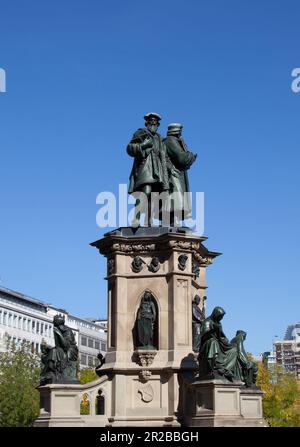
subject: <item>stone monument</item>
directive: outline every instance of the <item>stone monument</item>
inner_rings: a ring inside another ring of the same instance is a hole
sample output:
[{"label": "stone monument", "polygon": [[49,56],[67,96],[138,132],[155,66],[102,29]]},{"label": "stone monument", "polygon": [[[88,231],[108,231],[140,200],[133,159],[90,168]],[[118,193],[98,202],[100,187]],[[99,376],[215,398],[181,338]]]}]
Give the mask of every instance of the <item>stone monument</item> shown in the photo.
[{"label": "stone monument", "polygon": [[[222,351],[225,342],[215,311],[211,317],[205,319],[206,282],[206,269],[220,253],[208,250],[204,244],[206,237],[195,235],[189,228],[182,226],[182,219],[191,215],[190,202],[186,201],[184,193],[189,191],[187,171],[196,160],[196,155],[189,150],[181,136],[183,126],[177,122],[168,126],[168,136],[164,139],[156,132],[161,118],[157,113],[147,113],[145,117],[145,127],[136,131],[127,147],[127,152],[134,159],[129,186],[129,193],[141,192],[145,195],[136,201],[136,226],[122,227],[106,233],[104,237],[90,244],[107,258],[108,330],[107,353],[97,368],[98,380],[86,385],[47,383],[39,388],[41,396],[41,411],[35,426],[175,426],[235,425],[243,420],[249,426],[254,418],[256,425],[261,418],[261,392],[244,386],[246,379],[252,383],[256,372],[250,368],[243,349],[244,332],[239,332],[228,348],[239,362],[240,375],[229,381],[229,374],[216,377],[216,372],[222,373],[225,361],[221,354],[216,360],[214,354]],[[166,192],[167,201],[157,210],[153,210],[149,200],[152,192],[161,193]],[[221,337],[214,344],[209,338],[211,324]],[[162,216],[162,210],[168,210],[171,215],[170,224],[165,226]],[[139,224],[143,211],[146,217],[144,228]],[[151,226],[154,218],[159,219],[161,225]],[[176,200],[169,201],[171,193],[176,193]]]}]

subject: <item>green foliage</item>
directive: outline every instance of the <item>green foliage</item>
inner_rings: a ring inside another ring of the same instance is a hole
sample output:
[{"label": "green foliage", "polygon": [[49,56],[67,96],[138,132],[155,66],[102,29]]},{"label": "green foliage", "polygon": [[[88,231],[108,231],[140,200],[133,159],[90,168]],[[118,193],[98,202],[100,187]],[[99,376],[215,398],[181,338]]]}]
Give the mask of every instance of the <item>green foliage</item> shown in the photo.
[{"label": "green foliage", "polygon": [[81,384],[85,384],[96,380],[99,378],[94,369],[90,368],[85,368],[80,371],[80,382]]},{"label": "green foliage", "polygon": [[0,427],[22,427],[31,426],[34,420],[38,417],[39,411],[39,392],[35,389],[39,382],[40,368],[40,358],[36,355],[31,353],[29,343],[23,342],[21,346],[17,348],[14,343],[8,342],[8,351],[0,354]]},{"label": "green foliage", "polygon": [[83,397],[80,404],[80,414],[83,415],[89,415],[90,413],[90,403],[88,398],[88,394],[85,393],[83,396]]},{"label": "green foliage", "polygon": [[265,418],[271,426],[284,427],[300,427],[300,414],[296,407],[296,403],[299,398],[299,393],[298,382],[293,374],[285,372],[281,367],[276,365],[270,370],[266,369],[263,364],[260,363],[257,384],[264,392],[263,403],[263,412]]}]

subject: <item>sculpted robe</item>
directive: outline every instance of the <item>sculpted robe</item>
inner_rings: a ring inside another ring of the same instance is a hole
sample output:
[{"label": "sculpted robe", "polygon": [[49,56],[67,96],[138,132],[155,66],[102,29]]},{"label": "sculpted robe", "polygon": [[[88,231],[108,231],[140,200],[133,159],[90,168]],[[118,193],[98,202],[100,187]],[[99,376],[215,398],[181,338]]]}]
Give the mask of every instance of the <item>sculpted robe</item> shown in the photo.
[{"label": "sculpted robe", "polygon": [[185,203],[183,193],[186,192],[190,192],[187,171],[195,160],[195,157],[193,153],[189,151],[182,137],[173,136],[169,135],[163,140],[166,148],[169,179],[170,193],[176,192],[174,203],[169,205],[171,211],[181,210],[185,209],[185,218],[190,218],[192,215],[190,196],[188,194]]},{"label": "sculpted robe", "polygon": [[224,376],[230,380],[239,378],[236,375],[237,360],[238,354],[236,346],[231,344],[224,334],[221,323],[218,320],[218,316],[220,312],[219,308],[215,308],[211,316],[205,319],[201,328],[201,346],[199,354],[199,363],[201,375],[208,375],[214,372],[216,372]]},{"label": "sculpted robe", "polygon": [[142,302],[138,312],[138,340],[140,348],[145,346],[149,347],[153,346],[153,327],[156,316],[155,308],[153,302]]},{"label": "sculpted robe", "polygon": [[[145,185],[151,185],[153,191],[161,192],[168,189],[168,176],[165,151],[165,147],[163,145],[161,136],[157,133],[153,134],[146,128],[143,128],[136,131],[127,147],[127,153],[131,156],[135,158],[132,170],[130,175],[129,188],[128,193],[130,194],[136,191],[141,191]],[[143,149],[142,145],[145,140],[151,138],[153,149]]]}]

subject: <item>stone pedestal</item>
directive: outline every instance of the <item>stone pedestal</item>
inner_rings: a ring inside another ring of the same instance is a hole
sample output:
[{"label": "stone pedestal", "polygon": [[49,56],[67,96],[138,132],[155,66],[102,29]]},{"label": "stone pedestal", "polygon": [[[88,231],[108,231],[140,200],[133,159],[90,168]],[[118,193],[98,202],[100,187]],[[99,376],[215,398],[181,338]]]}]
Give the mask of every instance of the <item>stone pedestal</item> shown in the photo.
[{"label": "stone pedestal", "polygon": [[[198,368],[192,349],[192,300],[196,294],[201,297],[200,307],[203,307],[206,287],[205,272],[218,253],[208,251],[203,244],[206,238],[193,235],[189,229],[150,227],[137,229],[121,228],[106,234],[103,238],[91,244],[99,250],[107,259],[108,307],[108,349],[104,364],[101,368],[104,378],[84,386],[76,385],[50,385],[40,388],[41,395],[48,401],[48,411],[42,410],[36,425],[135,426],[178,426],[184,421],[184,395],[183,376],[193,378]],[[135,344],[134,329],[141,298],[147,288],[151,292],[157,310],[156,333],[153,349],[141,349]],[[96,415],[91,411],[89,415],[80,415],[80,403],[84,397],[90,401],[93,409],[99,388],[105,395],[105,415]]]},{"label": "stone pedestal", "polygon": [[256,388],[245,388],[242,382],[231,383],[224,380],[193,380],[187,387],[187,400],[188,404],[186,410],[187,415],[185,419],[185,424],[189,426],[200,427],[263,427],[267,425],[262,416],[262,391]]},{"label": "stone pedestal", "polygon": [[[206,288],[205,269],[219,253],[209,252],[202,243],[206,238],[193,235],[189,229],[172,229],[157,227],[135,229],[122,228],[106,234],[104,238],[91,244],[98,249],[101,254],[107,257],[108,263],[107,279],[108,283],[108,350],[105,363],[102,368],[104,373],[111,375],[113,392],[112,403],[112,413],[109,421],[111,425],[151,425],[162,426],[178,425],[182,417],[179,395],[179,374],[184,370],[197,371],[197,365],[192,354],[192,301],[196,293],[200,296],[202,306]],[[157,335],[154,349],[144,351],[136,348],[133,333],[138,309],[143,295],[146,289],[150,290],[155,301],[157,312]],[[152,262],[155,257],[160,263],[153,268]]]}]

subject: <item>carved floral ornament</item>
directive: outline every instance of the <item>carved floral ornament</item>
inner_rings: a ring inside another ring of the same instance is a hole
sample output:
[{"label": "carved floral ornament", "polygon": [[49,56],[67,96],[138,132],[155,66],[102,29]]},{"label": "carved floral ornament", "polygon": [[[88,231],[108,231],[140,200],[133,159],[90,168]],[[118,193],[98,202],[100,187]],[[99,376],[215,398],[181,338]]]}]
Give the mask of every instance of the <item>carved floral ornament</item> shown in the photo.
[{"label": "carved floral ornament", "polygon": [[199,265],[205,266],[209,265],[213,263],[213,258],[208,256],[206,257],[202,257],[199,252],[193,251],[193,260],[194,260],[199,263]]},{"label": "carved floral ornament", "polygon": [[199,250],[200,248],[200,243],[198,242],[188,241],[174,240],[173,240],[168,242],[169,247],[174,249],[175,248],[187,250]]},{"label": "carved floral ornament", "polygon": [[152,365],[152,364],[157,353],[156,351],[146,351],[144,352],[137,352],[138,360],[140,365],[144,367],[148,367],[148,366]]},{"label": "carved floral ornament", "polygon": [[141,252],[154,251],[156,247],[155,248],[155,244],[132,244],[116,243],[112,245],[111,250],[114,251],[119,251],[128,253],[137,252]]},{"label": "carved floral ornament", "polygon": [[193,241],[173,240],[162,240],[155,243],[144,244],[140,243],[131,243],[117,242],[108,247],[104,250],[98,250],[104,254],[108,254],[110,252],[121,252],[131,254],[145,253],[154,251],[161,252],[167,250],[173,249],[184,250],[192,252],[194,259],[202,266],[207,266],[213,263],[213,257],[206,254],[206,256],[202,256],[199,252],[202,251],[203,247],[200,242]]}]

